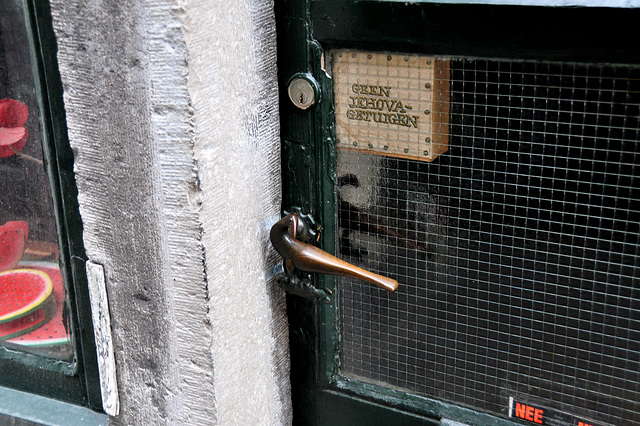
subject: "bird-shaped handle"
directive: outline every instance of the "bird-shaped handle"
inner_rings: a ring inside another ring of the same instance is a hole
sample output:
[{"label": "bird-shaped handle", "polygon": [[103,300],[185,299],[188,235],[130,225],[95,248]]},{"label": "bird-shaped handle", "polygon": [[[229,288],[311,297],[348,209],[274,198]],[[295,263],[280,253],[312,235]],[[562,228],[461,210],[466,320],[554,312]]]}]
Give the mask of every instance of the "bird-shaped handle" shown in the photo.
[{"label": "bird-shaped handle", "polygon": [[399,287],[396,280],[373,273],[346,262],[316,247],[296,239],[300,219],[293,213],[286,216],[272,226],[270,233],[271,242],[278,253],[284,258],[286,271],[290,273],[295,270],[316,273],[320,273],[357,278],[376,285],[391,292],[395,291]]}]

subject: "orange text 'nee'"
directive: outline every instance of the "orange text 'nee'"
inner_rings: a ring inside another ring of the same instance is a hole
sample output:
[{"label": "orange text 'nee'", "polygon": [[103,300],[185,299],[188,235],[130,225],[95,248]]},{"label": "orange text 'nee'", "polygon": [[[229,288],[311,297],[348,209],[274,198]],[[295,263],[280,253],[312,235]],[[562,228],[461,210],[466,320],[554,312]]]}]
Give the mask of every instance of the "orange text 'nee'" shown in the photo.
[{"label": "orange text 'nee'", "polygon": [[515,412],[515,417],[524,419],[533,422],[540,424],[543,424],[543,419],[544,411],[541,409],[519,403],[516,403]]}]

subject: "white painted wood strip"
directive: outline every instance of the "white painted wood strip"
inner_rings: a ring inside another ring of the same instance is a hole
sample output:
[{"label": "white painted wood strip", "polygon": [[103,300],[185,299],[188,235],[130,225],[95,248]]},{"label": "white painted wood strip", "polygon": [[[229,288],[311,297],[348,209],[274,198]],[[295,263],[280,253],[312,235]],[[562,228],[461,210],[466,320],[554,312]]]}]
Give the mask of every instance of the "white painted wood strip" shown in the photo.
[{"label": "white painted wood strip", "polygon": [[104,270],[103,266],[94,262],[88,261],[86,267],[90,300],[96,347],[100,381],[103,406],[105,413],[111,416],[116,416],[119,412],[119,400],[117,384],[116,369],[112,338],[108,299],[106,289]]}]

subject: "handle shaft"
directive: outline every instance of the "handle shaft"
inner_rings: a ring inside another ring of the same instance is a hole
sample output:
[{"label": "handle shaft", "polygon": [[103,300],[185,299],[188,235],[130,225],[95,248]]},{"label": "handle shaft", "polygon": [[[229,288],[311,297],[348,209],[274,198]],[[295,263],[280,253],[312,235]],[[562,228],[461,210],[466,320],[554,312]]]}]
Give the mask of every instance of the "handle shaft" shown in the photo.
[{"label": "handle shaft", "polygon": [[320,273],[357,278],[376,285],[391,292],[395,291],[398,287],[398,281],[363,269],[342,260],[318,248],[295,239],[297,232],[299,218],[293,214],[289,214],[272,226],[270,233],[271,241],[276,250],[284,258],[286,263],[291,264],[296,268],[305,272]]}]

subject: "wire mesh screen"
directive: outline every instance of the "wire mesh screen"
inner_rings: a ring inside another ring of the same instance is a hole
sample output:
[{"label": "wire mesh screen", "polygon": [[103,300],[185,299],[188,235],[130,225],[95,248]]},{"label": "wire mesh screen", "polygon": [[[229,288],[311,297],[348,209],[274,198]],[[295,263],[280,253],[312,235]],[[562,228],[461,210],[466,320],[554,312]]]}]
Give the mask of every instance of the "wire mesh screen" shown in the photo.
[{"label": "wire mesh screen", "polygon": [[341,372],[345,375],[397,387],[503,416],[508,416],[511,397],[605,424],[640,424],[640,270],[639,266],[640,182],[639,140],[640,70],[628,67],[458,59],[450,61],[449,150],[431,163],[344,150],[338,150],[339,252],[348,261],[398,279],[401,288],[394,295],[362,283],[343,278],[340,287],[342,341]]}]

